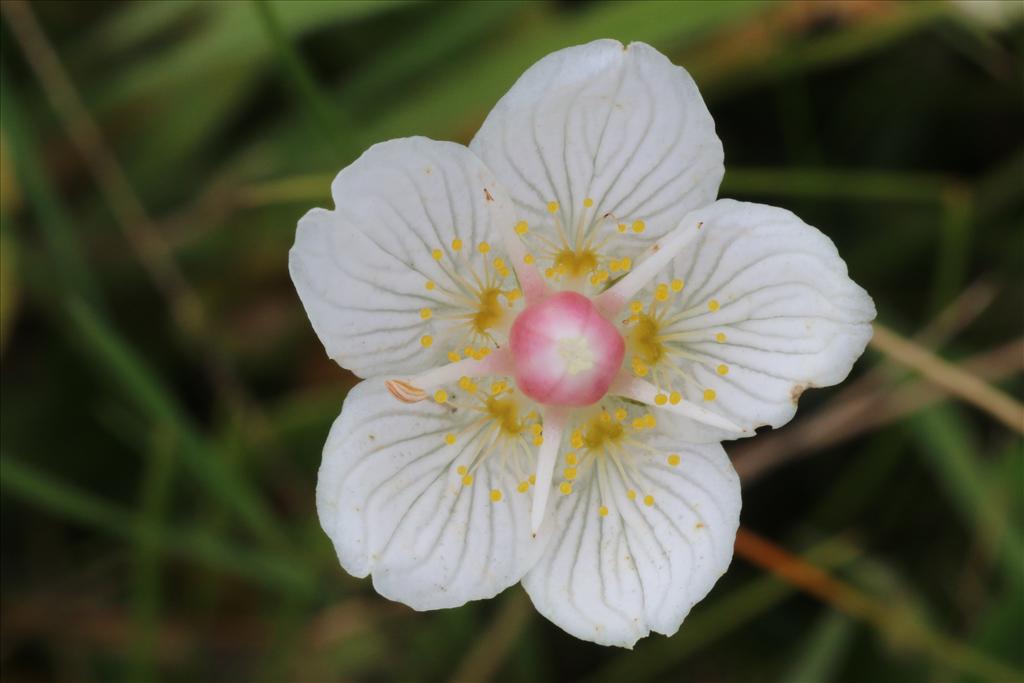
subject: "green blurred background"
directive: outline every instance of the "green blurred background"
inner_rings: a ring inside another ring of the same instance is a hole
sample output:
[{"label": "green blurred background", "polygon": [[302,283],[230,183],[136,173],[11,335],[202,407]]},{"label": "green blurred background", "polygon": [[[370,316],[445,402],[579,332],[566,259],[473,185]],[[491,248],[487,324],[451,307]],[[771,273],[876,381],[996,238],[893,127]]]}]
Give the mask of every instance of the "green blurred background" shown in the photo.
[{"label": "green blurred background", "polygon": [[[1024,359],[1024,28],[1020,2],[606,3],[5,2],[2,6],[0,343],[2,351],[2,582],[0,674],[5,681],[445,681],[1002,681],[1024,676],[1024,486],[1019,413]],[[600,37],[648,41],[694,74],[715,119],[728,161],[722,195],[785,206],[828,234],[877,303],[883,328],[845,386],[807,392],[793,424],[727,448],[743,478],[745,531],[732,568],[672,639],[652,635],[630,652],[578,642],[535,614],[519,586],[495,600],[422,614],[385,600],[341,570],[314,514],[314,490],[321,448],[353,377],[327,360],[290,284],[285,263],[298,217],[312,205],[328,206],[331,176],[373,142],[414,133],[467,143],[493,104],[523,70],[547,52]]]}]

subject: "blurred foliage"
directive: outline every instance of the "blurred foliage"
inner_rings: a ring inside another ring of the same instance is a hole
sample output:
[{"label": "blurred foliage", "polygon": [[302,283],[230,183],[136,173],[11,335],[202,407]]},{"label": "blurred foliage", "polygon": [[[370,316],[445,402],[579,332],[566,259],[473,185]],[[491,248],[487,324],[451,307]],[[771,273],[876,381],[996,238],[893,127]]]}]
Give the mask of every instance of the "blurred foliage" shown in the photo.
[{"label": "blurred foliage", "polygon": [[825,584],[805,585],[749,548],[672,639],[652,635],[629,653],[576,641],[535,614],[518,586],[493,601],[422,614],[384,600],[340,569],[316,520],[313,499],[320,449],[353,377],[326,360],[290,285],[285,263],[297,218],[312,205],[328,205],[331,175],[375,141],[415,133],[467,143],[491,106],[527,66],[552,50],[601,37],[647,41],[690,70],[703,91],[728,155],[723,195],[786,206],[829,234],[879,307],[881,322],[979,379],[1020,398],[1024,299],[1024,35],[1019,2],[414,3],[394,2],[3,2],[0,50],[0,352],[2,356],[2,584],[0,674],[6,680],[204,680],[981,681],[1024,677],[1024,466],[1020,437],[968,395],[952,399],[928,369],[900,367],[879,344],[862,360],[847,386],[809,392],[793,425],[729,449],[745,482],[743,524],[829,574]]}]

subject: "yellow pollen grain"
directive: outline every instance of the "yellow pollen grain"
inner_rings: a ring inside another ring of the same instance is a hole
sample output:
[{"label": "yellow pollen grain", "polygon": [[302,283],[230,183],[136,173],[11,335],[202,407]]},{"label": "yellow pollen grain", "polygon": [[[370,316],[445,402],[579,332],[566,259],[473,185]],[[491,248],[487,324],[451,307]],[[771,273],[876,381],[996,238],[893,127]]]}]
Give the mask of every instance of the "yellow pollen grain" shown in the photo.
[{"label": "yellow pollen grain", "polygon": [[459,361],[461,358],[457,351],[452,351],[448,353],[448,357],[449,361],[454,362],[452,363]]},{"label": "yellow pollen grain", "polygon": [[448,397],[447,393],[443,390],[439,389],[434,394],[434,400],[438,403],[445,403]]},{"label": "yellow pollen grain", "polygon": [[645,422],[645,426],[650,429],[656,428],[657,422],[655,416],[651,413],[644,417]]},{"label": "yellow pollen grain", "polygon": [[521,493],[525,493],[529,488],[529,483],[526,481],[521,481],[517,487],[517,491]]},{"label": "yellow pollen grain", "polygon": [[574,468],[566,468],[563,473],[565,479],[570,480],[570,481],[575,479],[577,475],[577,470]]},{"label": "yellow pollen grain", "polygon": [[533,255],[528,253],[524,255],[523,259],[524,263],[528,265],[532,265],[535,261],[535,259]]},{"label": "yellow pollen grain", "polygon": [[660,393],[655,396],[655,401],[656,405],[662,406],[666,404],[669,398],[664,394]]},{"label": "yellow pollen grain", "polygon": [[646,495],[643,500],[644,504],[649,507],[653,505],[654,504],[654,500],[653,496],[650,495]]},{"label": "yellow pollen grain", "polygon": [[460,475],[466,475],[468,471],[466,466],[462,465],[461,465],[457,467],[457,473]]},{"label": "yellow pollen grain", "polygon": [[572,486],[570,482],[564,480],[559,486],[560,492],[564,495],[569,495],[572,491]]},{"label": "yellow pollen grain", "polygon": [[598,508],[598,512],[599,516],[603,517],[607,516],[609,511],[607,507],[603,505],[602,505]]},{"label": "yellow pollen grain", "polygon": [[533,440],[533,444],[536,446],[540,446],[543,444],[544,440],[543,436],[539,435],[536,435]]},{"label": "yellow pollen grain", "polygon": [[728,366],[724,364],[720,364],[717,368],[717,371],[719,375],[726,375],[729,371],[729,370]]},{"label": "yellow pollen grain", "polygon": [[425,282],[425,289],[430,290],[434,290],[436,287],[436,283],[429,280]]},{"label": "yellow pollen grain", "polygon": [[428,335],[424,335],[420,340],[421,345],[425,348],[429,348],[432,344],[433,340],[432,336]]},{"label": "yellow pollen grain", "polygon": [[583,202],[584,207],[588,208],[592,207],[594,203],[592,198],[585,198]]},{"label": "yellow pollen grain", "polygon": [[725,342],[727,338],[725,334],[725,333],[720,332],[715,335],[715,340],[719,343],[723,343]]},{"label": "yellow pollen grain", "polygon": [[502,497],[502,492],[498,489],[492,489],[490,493],[490,500],[493,502],[497,502],[501,501]]},{"label": "yellow pollen grain", "polygon": [[620,266],[623,271],[627,271],[630,270],[632,263],[631,259],[628,257],[623,257],[620,262]]},{"label": "yellow pollen grain", "polygon": [[645,229],[645,223],[641,220],[636,220],[632,225],[632,229],[634,233],[642,233]]},{"label": "yellow pollen grain", "polygon": [[716,396],[716,392],[711,389],[706,389],[703,394],[703,399],[706,401],[711,401],[715,400]]},{"label": "yellow pollen grain", "polygon": [[420,310],[420,317],[425,320],[431,318],[432,312],[430,308],[425,308]]},{"label": "yellow pollen grain", "polygon": [[645,428],[646,424],[644,418],[639,417],[632,420],[632,425],[633,429],[639,431]]},{"label": "yellow pollen grain", "polygon": [[571,436],[571,443],[572,447],[578,449],[583,447],[584,441],[582,433],[580,430],[575,430]]},{"label": "yellow pollen grain", "polygon": [[536,476],[535,474],[531,474],[528,478],[529,484],[531,485],[535,485],[536,481]]},{"label": "yellow pollen grain", "polygon": [[636,496],[636,492],[631,489],[627,491],[626,495],[629,500],[635,500]]},{"label": "yellow pollen grain", "polygon": [[628,412],[622,408],[620,408],[615,411],[615,417],[617,421],[621,422],[625,420],[628,416]]},{"label": "yellow pollen grain", "polygon": [[667,300],[669,296],[668,286],[664,284],[660,284],[656,287],[655,294],[655,299],[658,301],[663,302]]},{"label": "yellow pollen grain", "polygon": [[634,313],[638,313],[642,312],[644,307],[642,302],[638,301],[633,301],[630,305],[630,310]]},{"label": "yellow pollen grain", "polygon": [[525,221],[521,221],[516,224],[514,228],[516,233],[520,235],[526,234],[529,230],[528,223]]},{"label": "yellow pollen grain", "polygon": [[542,433],[543,428],[541,424],[533,424],[530,429],[532,434],[537,435]]},{"label": "yellow pollen grain", "polygon": [[431,255],[434,260],[441,260],[443,256],[443,252],[439,249],[436,249],[432,250]]},{"label": "yellow pollen grain", "polygon": [[558,211],[559,207],[558,202],[552,201],[547,204],[547,209],[550,213],[554,213]]},{"label": "yellow pollen grain", "polygon": [[684,285],[684,281],[680,279],[673,279],[671,283],[671,287],[672,291],[678,293],[683,289]]},{"label": "yellow pollen grain", "polygon": [[473,475],[469,474],[467,474],[462,478],[462,482],[464,486],[470,486],[473,482]]},{"label": "yellow pollen grain", "polygon": [[457,439],[456,435],[450,433],[446,435],[445,440],[447,444],[452,445],[456,443]]},{"label": "yellow pollen grain", "polygon": [[680,392],[676,391],[672,391],[669,396],[669,401],[672,405],[676,405],[680,402],[682,398]]},{"label": "yellow pollen grain", "polygon": [[625,233],[627,229],[627,228],[626,224],[622,223],[617,224],[617,229],[619,233]]},{"label": "yellow pollen grain", "polygon": [[493,262],[494,267],[499,270],[505,269],[505,264],[502,258],[495,258]]},{"label": "yellow pollen grain", "polygon": [[490,245],[486,242],[482,242],[478,247],[479,253],[485,254],[490,251]]},{"label": "yellow pollen grain", "polygon": [[578,462],[578,458],[574,452],[568,452],[566,455],[566,461],[568,465],[576,465]]},{"label": "yellow pollen grain", "polygon": [[603,409],[599,416],[600,421],[604,423],[609,423],[611,420],[611,416],[605,411]]},{"label": "yellow pollen grain", "polygon": [[680,461],[680,456],[677,454],[670,454],[667,458],[667,462],[669,465],[674,467],[678,465]]},{"label": "yellow pollen grain", "polygon": [[463,248],[463,243],[461,239],[456,238],[452,241],[451,246],[454,251],[459,251]]},{"label": "yellow pollen grain", "polygon": [[708,302],[708,309],[713,312],[719,310],[720,306],[719,302],[715,299],[713,299]]}]

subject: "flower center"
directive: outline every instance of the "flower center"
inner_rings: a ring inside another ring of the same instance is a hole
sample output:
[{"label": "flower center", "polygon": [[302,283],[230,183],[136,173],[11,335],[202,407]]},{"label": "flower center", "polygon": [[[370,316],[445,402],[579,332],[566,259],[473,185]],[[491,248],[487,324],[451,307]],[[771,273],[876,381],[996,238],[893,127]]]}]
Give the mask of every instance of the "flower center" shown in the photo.
[{"label": "flower center", "polygon": [[621,365],[625,351],[625,342],[616,327],[601,315],[587,297],[572,291],[562,291],[526,308],[516,319],[511,328],[510,343],[516,382],[522,392],[539,403],[560,406],[584,406],[597,402],[606,394]]}]

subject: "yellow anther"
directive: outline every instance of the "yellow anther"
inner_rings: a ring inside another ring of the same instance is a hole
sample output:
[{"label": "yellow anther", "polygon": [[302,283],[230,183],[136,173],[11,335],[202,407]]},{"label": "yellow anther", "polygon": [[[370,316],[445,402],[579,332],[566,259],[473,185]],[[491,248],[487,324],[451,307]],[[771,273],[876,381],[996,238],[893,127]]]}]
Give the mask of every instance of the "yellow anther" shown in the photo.
[{"label": "yellow anther", "polygon": [[642,233],[645,229],[645,223],[641,220],[637,220],[632,224],[632,228],[633,232],[638,233]]},{"label": "yellow anther", "polygon": [[439,249],[436,249],[432,250],[431,255],[434,260],[441,260],[443,256],[443,252]]},{"label": "yellow anther", "polygon": [[535,261],[535,259],[533,255],[528,253],[524,255],[523,259],[524,263],[528,265],[532,265]]},{"label": "yellow anther", "polygon": [[557,212],[559,208],[559,204],[555,201],[552,201],[547,204],[547,210],[551,213]]},{"label": "yellow anther", "polygon": [[464,486],[470,486],[473,482],[473,475],[469,474],[467,474],[462,478],[462,482]]},{"label": "yellow anther", "polygon": [[630,305],[630,310],[634,313],[638,313],[642,312],[644,307],[642,302],[638,301],[633,301]]},{"label": "yellow anther", "polygon": [[452,351],[448,353],[448,357],[449,361],[453,362],[453,363],[458,361],[461,359],[460,354],[456,351]]},{"label": "yellow anther", "polygon": [[433,340],[432,336],[428,335],[424,335],[420,340],[421,345],[425,348],[429,348],[432,344]]},{"label": "yellow anther", "polygon": [[536,481],[536,476],[535,474],[531,474],[528,478],[529,484],[531,485],[535,485]]},{"label": "yellow anther", "polygon": [[543,436],[539,435],[536,435],[533,440],[533,444],[536,446],[540,446],[543,444],[544,440]]},{"label": "yellow anther", "polygon": [[729,371],[729,370],[728,366],[724,364],[720,364],[717,368],[717,373],[720,375],[726,375]]},{"label": "yellow anther", "polygon": [[668,396],[662,393],[656,394],[655,401],[656,405],[663,406],[668,402]]},{"label": "yellow anther", "polygon": [[583,206],[588,208],[592,207],[594,202],[592,198],[585,198],[583,202]]},{"label": "yellow anther", "polygon": [[425,320],[431,318],[432,312],[430,308],[425,308],[420,310],[420,317]]},{"label": "yellow anther", "polygon": [[528,223],[525,221],[519,221],[515,226],[515,232],[520,235],[526,234],[529,230]]},{"label": "yellow anther", "polygon": [[663,302],[667,300],[669,296],[669,290],[667,284],[659,284],[656,288],[654,297],[658,301]]},{"label": "yellow anther", "polygon": [[530,429],[532,434],[537,435],[541,434],[543,429],[541,424],[533,424]]},{"label": "yellow anther", "polygon": [[577,477],[577,472],[576,468],[569,467],[565,469],[563,473],[565,480],[573,480]]},{"label": "yellow anther", "polygon": [[623,408],[618,408],[615,412],[614,417],[620,422],[624,421],[628,416],[628,412]]},{"label": "yellow anther", "polygon": [[684,285],[684,280],[678,279],[673,279],[671,283],[671,287],[672,291],[678,293],[683,289]]},{"label": "yellow anther", "polygon": [[630,270],[632,263],[631,259],[628,257],[623,257],[620,262],[620,266],[623,271],[627,271]]},{"label": "yellow anther", "polygon": [[493,262],[494,267],[499,270],[505,269],[505,264],[502,258],[495,258]]},{"label": "yellow anther", "polygon": [[445,440],[447,444],[452,445],[456,443],[457,439],[456,435],[450,433],[446,435]]},{"label": "yellow anther", "polygon": [[708,302],[708,309],[713,312],[719,310],[720,306],[719,302],[715,299],[713,299]]},{"label": "yellow anther", "polygon": [[458,474],[463,476],[467,474],[468,470],[466,466],[462,465],[461,465],[457,467],[457,472]]},{"label": "yellow anther", "polygon": [[627,490],[626,495],[629,500],[635,500],[636,496],[636,492],[634,490],[630,489],[631,490]]},{"label": "yellow anther", "polygon": [[603,517],[607,517],[608,515],[608,508],[603,505],[601,507],[597,508],[597,514],[601,515]]},{"label": "yellow anther", "polygon": [[523,481],[518,484],[517,489],[520,493],[525,493],[529,488],[529,484],[527,481]]},{"label": "yellow anther", "polygon": [[560,492],[564,495],[569,495],[572,491],[572,487],[571,483],[567,481],[563,481],[559,486]]},{"label": "yellow anther", "polygon": [[609,263],[609,270],[614,273],[620,270],[619,260],[611,260]]},{"label": "yellow anther", "polygon": [[448,396],[444,390],[440,389],[434,393],[434,400],[438,403],[446,403]]},{"label": "yellow anther", "polygon": [[711,389],[706,389],[703,394],[703,399],[706,401],[711,401],[715,400],[716,396],[716,392]]},{"label": "yellow anther", "polygon": [[463,243],[461,239],[456,238],[452,241],[451,246],[454,251],[459,251],[462,249]]},{"label": "yellow anther", "polygon": [[715,340],[719,343],[723,343],[725,342],[727,338],[725,334],[725,333],[720,332],[715,335]]},{"label": "yellow anther", "polygon": [[502,498],[502,492],[498,489],[492,489],[490,493],[490,500],[493,502],[499,502]]},{"label": "yellow anther", "polygon": [[479,253],[485,254],[490,251],[490,247],[489,243],[485,242],[481,242],[478,247]]},{"label": "yellow anther", "polygon": [[679,391],[672,391],[669,396],[669,401],[671,405],[677,405],[681,401],[682,397]]},{"label": "yellow anther", "polygon": [[657,421],[655,417],[651,412],[644,418],[646,428],[651,429],[655,428],[657,424]]},{"label": "yellow anther", "polygon": [[632,426],[634,430],[640,431],[646,427],[646,423],[645,418],[639,417],[632,420]]},{"label": "yellow anther", "polygon": [[521,290],[516,289],[506,293],[506,298],[509,303],[511,303],[521,298],[522,294]]},{"label": "yellow anther", "polygon": [[648,373],[648,368],[646,364],[641,360],[637,357],[635,355],[632,359],[631,363],[634,374],[640,377],[645,377]]},{"label": "yellow anther", "polygon": [[678,465],[680,461],[680,456],[677,454],[670,454],[667,458],[667,462],[669,465],[674,467]]},{"label": "yellow anther", "polygon": [[578,458],[574,452],[568,452],[566,455],[566,461],[568,465],[576,465],[578,462]]},{"label": "yellow anther", "polygon": [[643,500],[644,504],[647,506],[652,506],[654,503],[654,499],[652,495],[646,495]]},{"label": "yellow anther", "polygon": [[434,290],[436,287],[436,283],[429,280],[425,282],[425,289],[430,290]]},{"label": "yellow anther", "polygon": [[600,422],[607,423],[611,422],[611,416],[605,411],[603,409],[599,416]]},{"label": "yellow anther", "polygon": [[622,223],[617,224],[617,229],[619,233],[625,233],[627,229],[627,228],[626,224]]}]

